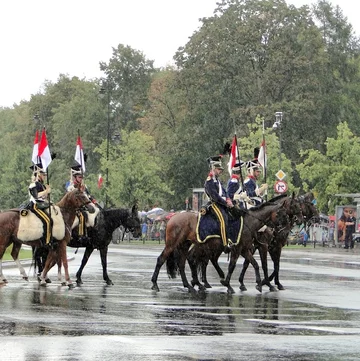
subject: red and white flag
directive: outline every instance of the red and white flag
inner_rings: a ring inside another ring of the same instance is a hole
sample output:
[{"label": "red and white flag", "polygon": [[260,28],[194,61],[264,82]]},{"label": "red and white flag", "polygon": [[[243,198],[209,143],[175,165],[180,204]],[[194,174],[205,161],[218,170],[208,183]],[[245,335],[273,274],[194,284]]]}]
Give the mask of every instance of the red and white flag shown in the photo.
[{"label": "red and white flag", "polygon": [[232,169],[234,165],[238,162],[239,162],[239,157],[237,143],[237,139],[235,134],[234,136],[231,147],[229,163],[228,164],[228,169],[230,176],[232,173]]},{"label": "red and white flag", "polygon": [[74,159],[81,167],[83,172],[85,172],[85,163],[84,158],[83,147],[82,142],[80,136],[78,136],[76,146],[76,150]]},{"label": "red and white flag", "polygon": [[52,160],[52,159],[47,139],[46,134],[45,128],[44,128],[41,135],[41,139],[39,145],[38,152],[38,156],[40,157],[42,165],[42,168],[46,171]]},{"label": "red and white flag", "polygon": [[258,156],[258,160],[259,164],[263,167],[264,170],[266,168],[267,164],[266,147],[265,140],[263,139],[261,144]]},{"label": "red and white flag", "polygon": [[103,179],[101,174],[99,174],[98,179],[98,184],[97,185],[99,189],[102,187]]},{"label": "red and white flag", "polygon": [[36,130],[34,141],[32,155],[32,162],[35,164],[39,163],[38,155],[39,151],[39,132],[40,131]]}]

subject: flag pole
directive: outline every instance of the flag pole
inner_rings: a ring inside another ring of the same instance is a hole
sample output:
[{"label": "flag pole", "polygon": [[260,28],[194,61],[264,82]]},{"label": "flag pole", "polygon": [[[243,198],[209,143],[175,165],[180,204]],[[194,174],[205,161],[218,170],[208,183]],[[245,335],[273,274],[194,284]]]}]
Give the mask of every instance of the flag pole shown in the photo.
[{"label": "flag pole", "polygon": [[[264,150],[264,182],[267,183],[267,168],[266,151],[265,133],[265,129],[264,120],[263,118],[262,125],[262,139]],[[267,201],[267,192],[266,190],[265,197],[265,201]]]}]

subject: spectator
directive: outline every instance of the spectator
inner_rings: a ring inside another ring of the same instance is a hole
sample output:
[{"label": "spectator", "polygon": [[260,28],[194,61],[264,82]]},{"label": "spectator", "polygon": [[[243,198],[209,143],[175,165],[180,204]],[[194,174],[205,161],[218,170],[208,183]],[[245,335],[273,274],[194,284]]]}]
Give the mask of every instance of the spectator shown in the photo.
[{"label": "spectator", "polygon": [[355,229],[356,219],[353,214],[353,211],[350,209],[348,212],[347,217],[345,223],[345,245],[344,247],[345,249],[352,248],[354,247],[353,236],[354,231],[355,233]]},{"label": "spectator", "polygon": [[147,238],[148,230],[148,225],[145,219],[144,222],[142,224],[142,239],[144,243]]}]

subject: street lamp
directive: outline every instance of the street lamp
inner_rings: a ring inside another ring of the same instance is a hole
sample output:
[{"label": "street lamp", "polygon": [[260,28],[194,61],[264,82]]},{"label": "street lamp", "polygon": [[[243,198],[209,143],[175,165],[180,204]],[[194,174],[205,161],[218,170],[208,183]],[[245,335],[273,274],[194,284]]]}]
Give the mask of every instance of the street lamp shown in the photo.
[{"label": "street lamp", "polygon": [[275,129],[273,130],[279,129],[279,170],[281,170],[281,165],[282,161],[281,157],[282,149],[282,137],[281,133],[282,127],[282,121],[283,113],[281,112],[276,112],[275,115],[275,121],[272,128]]},{"label": "street lamp", "polygon": [[106,94],[107,96],[107,135],[106,156],[107,163],[106,172],[106,176],[105,180],[106,184],[105,203],[105,206],[107,209],[108,205],[108,188],[109,184],[108,180],[109,172],[108,168],[109,154],[110,133],[110,93],[108,81],[104,83],[106,87],[107,88],[101,87],[99,91],[99,97],[104,98]]}]

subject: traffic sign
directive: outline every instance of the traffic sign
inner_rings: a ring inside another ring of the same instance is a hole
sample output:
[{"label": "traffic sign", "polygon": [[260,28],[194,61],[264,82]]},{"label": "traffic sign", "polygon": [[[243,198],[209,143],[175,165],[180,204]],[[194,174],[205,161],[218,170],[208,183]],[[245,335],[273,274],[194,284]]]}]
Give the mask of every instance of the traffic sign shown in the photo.
[{"label": "traffic sign", "polygon": [[284,181],[278,180],[280,181],[276,181],[274,187],[275,192],[281,194],[287,192],[288,188],[287,183]]},{"label": "traffic sign", "polygon": [[284,173],[281,169],[274,175],[276,176],[278,180],[283,180],[286,176],[285,171]]}]

